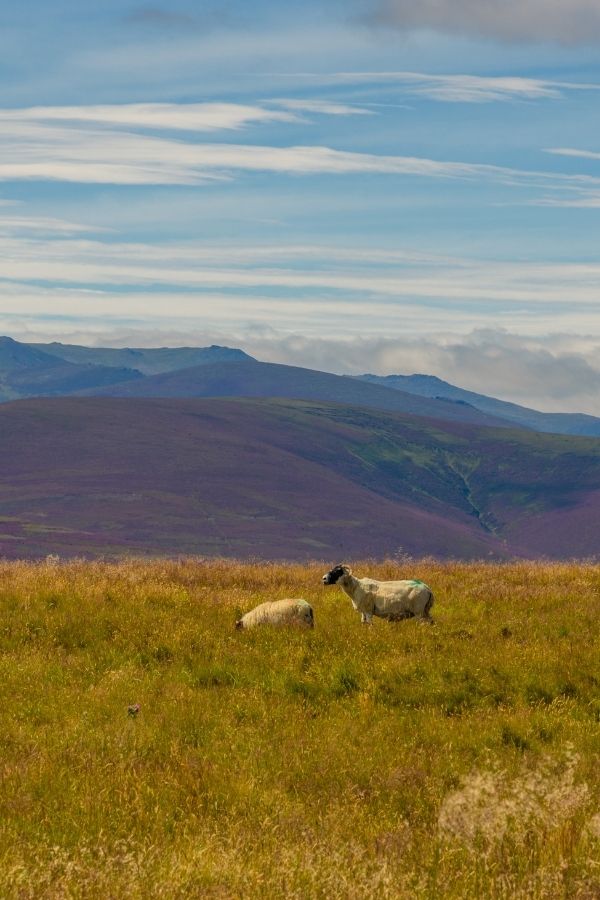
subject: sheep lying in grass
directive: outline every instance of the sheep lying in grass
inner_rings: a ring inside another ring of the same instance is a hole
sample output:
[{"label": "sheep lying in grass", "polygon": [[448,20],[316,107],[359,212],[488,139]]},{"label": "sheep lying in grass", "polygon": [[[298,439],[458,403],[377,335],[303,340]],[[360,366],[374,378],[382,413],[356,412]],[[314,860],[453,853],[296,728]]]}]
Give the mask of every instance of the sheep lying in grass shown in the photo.
[{"label": "sheep lying in grass", "polygon": [[300,598],[296,599],[285,599],[262,603],[244,615],[236,623],[236,629],[245,629],[265,624],[279,626],[285,626],[290,625],[310,628],[314,627],[314,620],[313,609],[306,600]]},{"label": "sheep lying in grass", "polygon": [[368,578],[359,579],[353,576],[350,568],[346,565],[337,565],[323,577],[323,585],[338,584],[350,598],[355,609],[361,613],[361,623],[371,624],[373,615],[392,621],[396,621],[408,618],[414,618],[433,624],[430,612],[434,599],[431,589],[424,583],[418,580],[378,581]]}]

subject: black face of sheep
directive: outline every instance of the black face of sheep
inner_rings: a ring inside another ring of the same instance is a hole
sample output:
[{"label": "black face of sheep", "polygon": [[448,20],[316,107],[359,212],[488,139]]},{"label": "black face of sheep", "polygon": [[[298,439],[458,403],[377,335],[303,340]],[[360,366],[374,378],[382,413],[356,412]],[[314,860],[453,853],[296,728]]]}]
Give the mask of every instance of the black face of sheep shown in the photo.
[{"label": "black face of sheep", "polygon": [[340,564],[334,567],[334,568],[324,575],[322,580],[324,585],[331,585],[336,584],[339,579],[345,575],[349,573],[348,567]]}]

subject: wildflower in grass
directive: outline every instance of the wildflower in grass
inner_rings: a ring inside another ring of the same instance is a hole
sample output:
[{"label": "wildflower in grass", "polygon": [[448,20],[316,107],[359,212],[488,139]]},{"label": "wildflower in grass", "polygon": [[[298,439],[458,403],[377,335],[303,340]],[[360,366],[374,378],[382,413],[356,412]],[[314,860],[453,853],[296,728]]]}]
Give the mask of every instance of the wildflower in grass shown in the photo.
[{"label": "wildflower in grass", "polygon": [[600,813],[596,813],[589,821],[587,827],[589,833],[595,838],[600,839]]}]

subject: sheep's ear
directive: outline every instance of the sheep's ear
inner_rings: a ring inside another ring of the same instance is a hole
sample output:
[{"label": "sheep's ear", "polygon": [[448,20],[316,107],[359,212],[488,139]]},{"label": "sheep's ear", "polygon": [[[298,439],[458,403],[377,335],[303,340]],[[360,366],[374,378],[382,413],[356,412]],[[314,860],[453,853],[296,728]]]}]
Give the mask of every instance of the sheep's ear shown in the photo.
[{"label": "sheep's ear", "polygon": [[351,575],[352,573],[352,571],[350,567],[346,565],[344,565],[341,567],[346,575]]}]

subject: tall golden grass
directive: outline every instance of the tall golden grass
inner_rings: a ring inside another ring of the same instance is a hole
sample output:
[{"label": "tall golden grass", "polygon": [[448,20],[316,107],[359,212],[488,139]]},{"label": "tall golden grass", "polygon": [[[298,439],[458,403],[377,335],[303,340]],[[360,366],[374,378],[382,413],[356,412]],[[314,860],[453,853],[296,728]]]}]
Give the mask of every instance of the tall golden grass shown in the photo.
[{"label": "tall golden grass", "polygon": [[[0,897],[5,898],[554,898],[600,898],[600,566],[574,563],[444,564],[431,560],[352,564],[358,575],[423,578],[436,592],[434,629],[411,621],[364,628],[340,589],[321,587],[322,566],[186,560],[64,564],[0,563],[0,687],[3,725],[0,731]],[[235,618],[262,600],[302,595],[314,605],[315,631],[262,629],[235,632]]]}]

